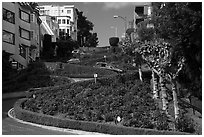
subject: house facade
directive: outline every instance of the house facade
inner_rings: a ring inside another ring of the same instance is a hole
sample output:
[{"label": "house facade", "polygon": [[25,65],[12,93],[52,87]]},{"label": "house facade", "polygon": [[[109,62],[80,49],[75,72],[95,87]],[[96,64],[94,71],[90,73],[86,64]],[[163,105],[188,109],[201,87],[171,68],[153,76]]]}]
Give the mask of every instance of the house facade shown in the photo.
[{"label": "house facade", "polygon": [[43,40],[44,35],[47,34],[51,36],[51,42],[56,42],[57,40],[58,38],[59,40],[59,26],[57,22],[56,17],[54,17],[47,15],[41,15],[40,18],[42,21],[41,26],[40,24],[41,32],[41,36]]},{"label": "house facade", "polygon": [[[40,31],[39,27],[41,22],[33,9],[29,4],[30,3],[22,2],[3,2],[2,5],[3,16],[2,25],[2,50],[10,54],[10,60],[15,68],[18,69],[22,69],[26,67],[31,61],[35,61],[36,57],[39,57],[40,39]],[[33,14],[33,17],[30,16]],[[34,24],[34,20],[36,21]]]},{"label": "house facade", "polygon": [[133,24],[136,34],[135,32],[132,36],[132,40],[133,39],[137,41],[139,38],[137,31],[140,26],[145,23],[146,26],[149,27],[153,27],[155,26],[151,23],[152,11],[153,11],[152,4],[151,2],[143,2],[145,3],[141,3],[141,5],[139,5],[135,6],[134,13]]},{"label": "house facade", "polygon": [[38,7],[40,10],[40,15],[47,15],[51,16],[56,17],[57,21],[59,25],[59,32],[60,36],[70,36],[73,40],[77,40],[77,15],[76,10],[74,6],[74,5],[57,6],[51,5],[43,5]]},{"label": "house facade", "polygon": [[152,6],[151,2],[147,2],[145,3],[144,3],[140,5],[135,6],[134,17],[134,28],[136,28],[138,24],[146,19],[151,17],[152,13]]}]

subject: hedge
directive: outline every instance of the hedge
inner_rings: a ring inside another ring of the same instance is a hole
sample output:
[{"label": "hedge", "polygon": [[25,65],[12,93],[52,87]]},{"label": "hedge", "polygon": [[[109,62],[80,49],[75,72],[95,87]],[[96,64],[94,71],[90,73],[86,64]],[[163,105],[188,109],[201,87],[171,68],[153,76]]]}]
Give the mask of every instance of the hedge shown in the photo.
[{"label": "hedge", "polygon": [[[95,82],[93,81],[95,80],[90,80],[86,81],[80,81],[76,83],[70,83],[63,85],[61,85],[53,87],[44,87],[40,89],[42,90],[38,90],[30,92],[27,96],[28,97],[32,96],[32,95],[37,93],[37,94],[39,93],[48,92],[52,90],[59,90],[68,89],[74,86],[77,87],[81,87],[79,86],[85,87],[90,84]],[[114,79],[118,79],[119,76],[121,78],[118,80],[125,81],[128,79],[133,79],[138,78],[139,80],[139,74],[136,70],[135,72],[131,72],[123,74],[117,75],[110,75],[106,77],[101,77],[97,78],[97,82],[101,83],[103,85],[111,85],[114,81]],[[147,72],[143,72],[143,77],[145,82],[150,83],[151,75],[151,71],[145,71]]]},{"label": "hedge", "polygon": [[61,75],[71,77],[76,77],[89,78],[93,78],[93,76],[96,72],[98,75],[98,77],[102,77],[111,75],[115,75],[118,73],[109,70],[97,68],[92,67],[88,66],[84,66],[71,64],[67,64],[67,66],[66,64],[64,70],[56,72],[58,74],[56,75]]},{"label": "hedge", "polygon": [[126,127],[101,123],[92,122],[76,120],[66,119],[59,118],[43,114],[33,112],[22,109],[22,106],[23,102],[27,99],[20,99],[15,103],[14,108],[15,116],[19,119],[26,121],[49,126],[53,126],[63,128],[67,128],[81,130],[92,132],[96,132],[108,134],[121,135],[189,135],[188,133],[180,132],[165,131],[161,131],[150,129],[138,128]]}]

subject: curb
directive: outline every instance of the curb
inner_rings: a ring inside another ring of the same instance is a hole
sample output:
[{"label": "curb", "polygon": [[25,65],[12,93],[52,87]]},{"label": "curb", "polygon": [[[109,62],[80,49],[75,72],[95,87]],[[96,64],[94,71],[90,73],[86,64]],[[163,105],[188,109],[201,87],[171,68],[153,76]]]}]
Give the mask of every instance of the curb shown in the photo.
[{"label": "curb", "polygon": [[6,99],[18,98],[22,97],[26,97],[26,95],[28,91],[24,91],[20,92],[6,93],[2,94],[2,98],[3,100]]},{"label": "curb", "polygon": [[79,130],[68,129],[55,127],[51,126],[47,126],[34,123],[24,121],[19,119],[14,116],[16,115],[12,113],[14,113],[14,108],[11,108],[8,112],[8,116],[12,119],[20,123],[29,125],[39,127],[45,129],[56,131],[62,132],[66,132],[75,134],[80,135],[107,135],[109,134],[105,134],[94,132],[90,132]]},{"label": "curb", "polygon": [[110,134],[113,135],[189,135],[189,133],[181,132],[168,131],[162,130],[158,130],[142,128],[138,128],[121,126],[113,125],[105,123],[95,122],[78,120],[68,119],[58,118],[53,116],[42,114],[36,112],[28,111],[30,110],[25,110],[21,108],[21,103],[26,100],[25,99],[21,99],[17,101],[14,106],[15,116],[22,120],[40,124],[40,125],[44,125],[58,128],[67,129],[80,130],[90,133]]}]

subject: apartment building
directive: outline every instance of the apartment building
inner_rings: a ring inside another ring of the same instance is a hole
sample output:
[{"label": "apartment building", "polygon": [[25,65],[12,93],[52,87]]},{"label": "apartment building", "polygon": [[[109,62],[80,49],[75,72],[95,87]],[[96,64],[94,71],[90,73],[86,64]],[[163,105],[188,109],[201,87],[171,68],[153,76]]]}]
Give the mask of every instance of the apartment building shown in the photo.
[{"label": "apartment building", "polygon": [[38,7],[40,10],[40,15],[47,15],[51,16],[56,17],[57,20],[59,25],[59,32],[60,36],[70,36],[73,40],[77,40],[77,15],[76,10],[74,6],[74,5],[57,6],[51,5],[43,5]]},{"label": "apartment building", "polygon": [[42,22],[42,21],[39,17],[39,13],[37,9],[33,9],[33,11],[30,16],[31,24],[31,30],[30,34],[31,40],[31,47],[29,49],[29,56],[30,60],[35,61],[37,57],[40,57],[40,51],[42,47],[41,29],[40,26]]},{"label": "apartment building", "polygon": [[148,3],[144,3],[140,5],[135,6],[134,17],[134,27],[135,29],[138,24],[146,19],[151,17],[152,11],[152,6],[150,2]]},{"label": "apartment building", "polygon": [[51,42],[56,42],[57,40],[58,38],[59,40],[59,26],[57,22],[56,17],[51,16],[47,15],[44,15],[40,16],[40,18],[42,21],[41,25],[40,25],[42,37],[42,40],[45,34],[49,34],[51,37]]},{"label": "apartment building", "polygon": [[2,5],[3,16],[2,27],[2,50],[10,54],[10,60],[12,63],[16,68],[17,69],[21,69],[27,67],[27,66],[30,61],[34,61],[36,57],[39,57],[40,39],[40,32],[39,26],[41,22],[36,13],[33,9],[28,3],[24,2],[3,2]]}]

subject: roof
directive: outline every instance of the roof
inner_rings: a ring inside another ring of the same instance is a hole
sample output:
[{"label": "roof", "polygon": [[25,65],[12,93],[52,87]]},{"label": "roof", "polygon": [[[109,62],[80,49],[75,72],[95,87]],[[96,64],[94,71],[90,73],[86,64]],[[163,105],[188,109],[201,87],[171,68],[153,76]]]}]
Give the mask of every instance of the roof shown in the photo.
[{"label": "roof", "polygon": [[44,22],[43,20],[42,25],[45,29],[49,35],[54,35],[53,31],[51,29],[45,20]]}]

